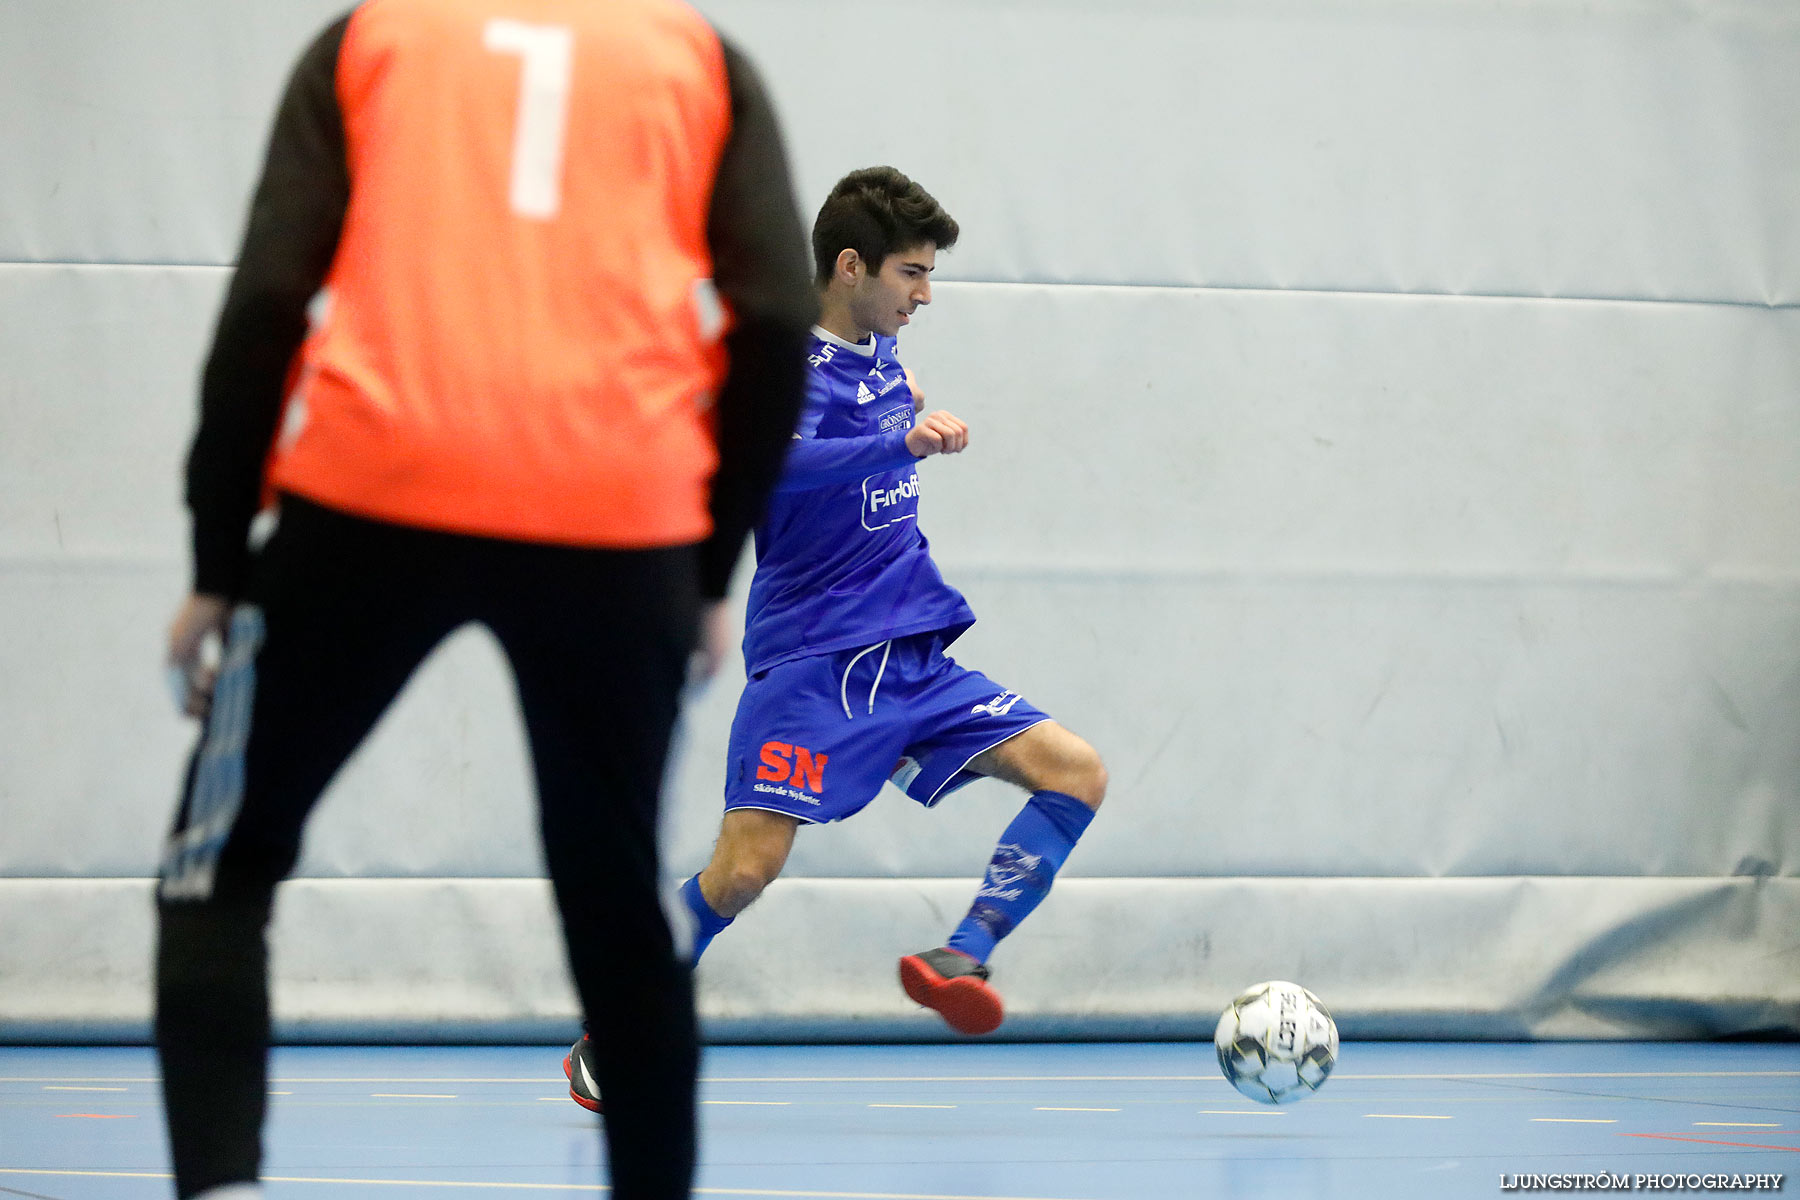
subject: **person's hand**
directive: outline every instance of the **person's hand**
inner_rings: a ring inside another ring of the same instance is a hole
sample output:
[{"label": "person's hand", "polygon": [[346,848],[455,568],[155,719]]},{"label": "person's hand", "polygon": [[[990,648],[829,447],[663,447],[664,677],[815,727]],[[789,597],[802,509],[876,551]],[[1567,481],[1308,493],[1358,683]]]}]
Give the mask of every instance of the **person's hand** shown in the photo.
[{"label": "person's hand", "polygon": [[167,665],[178,705],[186,715],[203,719],[208,713],[217,676],[217,667],[206,661],[204,655],[208,637],[213,636],[223,640],[230,613],[230,601],[227,597],[211,594],[195,593],[189,595],[173,619],[168,634]]},{"label": "person's hand", "polygon": [[946,411],[937,411],[919,418],[905,437],[906,448],[917,458],[929,457],[934,454],[957,454],[967,447],[969,439],[968,425]]},{"label": "person's hand", "polygon": [[704,602],[701,611],[697,641],[690,661],[689,682],[695,685],[704,685],[715,676],[732,650],[732,638],[733,628],[727,603],[723,599]]}]

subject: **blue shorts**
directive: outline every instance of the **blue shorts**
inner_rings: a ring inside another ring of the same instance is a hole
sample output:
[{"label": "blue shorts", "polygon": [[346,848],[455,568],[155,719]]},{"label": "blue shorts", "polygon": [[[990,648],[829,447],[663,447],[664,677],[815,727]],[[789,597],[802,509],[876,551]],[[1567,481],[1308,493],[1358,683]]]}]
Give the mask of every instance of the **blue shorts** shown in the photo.
[{"label": "blue shorts", "polygon": [[766,809],[815,823],[841,820],[865,808],[888,779],[925,807],[979,776],[967,767],[975,757],[1050,717],[1013,692],[958,664],[944,652],[942,636],[928,632],[870,646],[783,662],[749,679],[738,705],[729,740],[725,807]]}]

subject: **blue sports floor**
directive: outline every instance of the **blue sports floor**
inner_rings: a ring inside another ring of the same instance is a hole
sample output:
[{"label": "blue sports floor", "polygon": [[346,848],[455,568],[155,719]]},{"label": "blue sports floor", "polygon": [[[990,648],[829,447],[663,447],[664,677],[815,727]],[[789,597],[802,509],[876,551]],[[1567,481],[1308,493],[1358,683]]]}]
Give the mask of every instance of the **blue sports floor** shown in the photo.
[{"label": "blue sports floor", "polygon": [[[1029,1044],[711,1048],[704,1061],[702,1197],[820,1200],[1188,1200],[1198,1197],[1382,1198],[1496,1196],[1530,1174],[1626,1176],[1614,1190],[1651,1190],[1635,1176],[1784,1176],[1782,1190],[1799,1196],[1800,1044],[1464,1044],[1350,1043],[1323,1091],[1290,1109],[1262,1109],[1242,1099],[1218,1076],[1209,1044]],[[405,1196],[603,1194],[593,1119],[568,1101],[559,1066],[564,1047],[439,1048],[280,1048],[273,1061],[266,1167],[270,1198],[386,1198]],[[121,1200],[170,1194],[152,1055],[143,1048],[0,1048],[0,1197]]]}]

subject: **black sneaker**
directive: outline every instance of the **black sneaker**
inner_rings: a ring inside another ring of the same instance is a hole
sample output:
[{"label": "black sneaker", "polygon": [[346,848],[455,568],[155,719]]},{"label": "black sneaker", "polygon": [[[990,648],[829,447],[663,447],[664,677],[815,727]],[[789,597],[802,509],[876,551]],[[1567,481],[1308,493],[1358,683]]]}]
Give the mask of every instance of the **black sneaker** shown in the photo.
[{"label": "black sneaker", "polygon": [[998,1028],[1004,1018],[1004,1006],[998,993],[988,985],[989,969],[966,954],[947,948],[937,948],[902,957],[899,961],[899,977],[906,994],[917,1003],[938,1012],[952,1029],[965,1034],[987,1034]]},{"label": "black sneaker", "polygon": [[569,1081],[569,1091],[571,1099],[584,1108],[596,1113],[603,1112],[593,1057],[594,1052],[590,1036],[584,1032],[582,1039],[575,1043],[563,1061],[563,1069]]}]

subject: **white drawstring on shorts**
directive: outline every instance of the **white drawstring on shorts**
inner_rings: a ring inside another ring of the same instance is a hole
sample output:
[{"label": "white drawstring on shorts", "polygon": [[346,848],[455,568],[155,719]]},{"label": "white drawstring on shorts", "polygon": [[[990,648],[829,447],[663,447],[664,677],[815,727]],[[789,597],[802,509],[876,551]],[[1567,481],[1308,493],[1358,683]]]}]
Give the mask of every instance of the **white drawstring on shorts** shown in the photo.
[{"label": "white drawstring on shorts", "polygon": [[847,719],[853,719],[853,714],[848,703],[847,688],[849,675],[858,661],[878,648],[885,648],[869,694],[868,711],[872,715],[877,690],[884,673],[886,664],[891,653],[892,639],[888,641],[871,646],[857,653],[846,666],[840,685],[840,697]]}]

